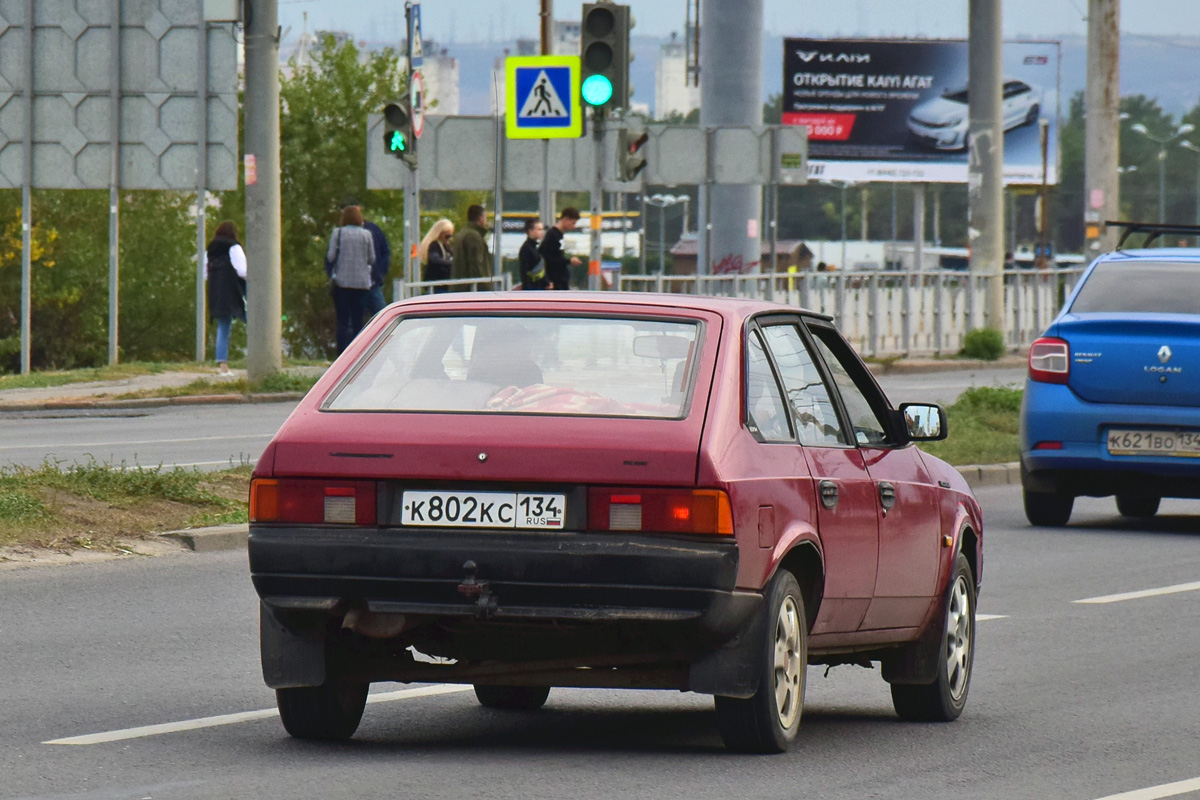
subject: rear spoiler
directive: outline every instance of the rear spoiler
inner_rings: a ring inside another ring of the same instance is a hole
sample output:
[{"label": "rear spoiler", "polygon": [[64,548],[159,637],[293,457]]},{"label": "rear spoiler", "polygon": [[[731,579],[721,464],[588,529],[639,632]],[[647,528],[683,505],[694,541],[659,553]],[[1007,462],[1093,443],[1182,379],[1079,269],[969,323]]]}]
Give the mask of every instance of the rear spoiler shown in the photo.
[{"label": "rear spoiler", "polygon": [[1149,234],[1142,247],[1149,247],[1152,242],[1163,234],[1177,234],[1193,236],[1200,236],[1200,225],[1193,225],[1122,221],[1106,221],[1104,225],[1122,228],[1123,232],[1115,249],[1120,250],[1126,239],[1133,233],[1144,233]]}]

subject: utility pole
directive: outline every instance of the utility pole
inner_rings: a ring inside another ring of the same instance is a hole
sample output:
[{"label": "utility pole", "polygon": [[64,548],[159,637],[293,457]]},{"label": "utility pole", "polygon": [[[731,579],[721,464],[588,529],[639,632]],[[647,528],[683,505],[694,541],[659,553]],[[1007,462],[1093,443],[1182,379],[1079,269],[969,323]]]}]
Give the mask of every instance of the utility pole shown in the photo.
[{"label": "utility pole", "polygon": [[1106,230],[1101,234],[1103,221],[1117,219],[1119,211],[1118,155],[1119,141],[1119,32],[1120,0],[1089,0],[1088,11],[1087,78],[1085,97],[1087,113],[1085,124],[1085,189],[1084,193],[1085,255],[1090,259],[1101,251],[1115,249],[1118,230]]},{"label": "utility pole", "polygon": [[1001,0],[969,0],[969,98],[968,237],[971,273],[986,276],[985,325],[1006,335],[1003,268],[1004,244],[1003,163],[1004,151],[1002,112],[1002,62]]},{"label": "utility pole", "polygon": [[[701,9],[701,95],[700,124],[703,129],[721,126],[762,126],[763,0],[704,0]],[[745,270],[760,261],[762,255],[758,226],[762,207],[761,186],[713,184],[708,192],[701,195],[700,236],[704,240],[706,231],[710,231],[696,266],[699,274],[711,274],[713,265],[720,263]],[[722,153],[710,153],[710,164],[720,163]],[[719,141],[717,137],[709,136],[709,141]]]},{"label": "utility pole", "polygon": [[592,189],[590,195],[590,246],[587,276],[587,289],[595,292],[601,288],[601,270],[602,248],[601,236],[602,226],[603,191],[605,168],[604,126],[605,118],[605,110],[596,106],[593,110],[592,129],[594,145],[594,172]]},{"label": "utility pole", "polygon": [[247,280],[247,368],[250,381],[259,381],[282,369],[281,271],[280,121],[277,0],[245,0],[245,92],[244,111],[246,167],[246,244],[249,266]]}]

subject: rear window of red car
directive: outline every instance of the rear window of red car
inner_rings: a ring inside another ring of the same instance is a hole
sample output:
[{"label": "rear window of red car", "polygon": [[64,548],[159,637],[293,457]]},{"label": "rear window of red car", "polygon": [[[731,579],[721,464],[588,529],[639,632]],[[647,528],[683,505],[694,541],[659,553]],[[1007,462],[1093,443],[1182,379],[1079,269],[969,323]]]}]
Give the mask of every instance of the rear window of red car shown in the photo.
[{"label": "rear window of red car", "polygon": [[398,320],[360,360],[321,408],[330,411],[390,411],[576,415],[677,419],[685,416],[702,336],[702,324],[693,320],[675,320],[522,315],[403,317]]},{"label": "rear window of red car", "polygon": [[1200,264],[1180,262],[1130,262],[1104,262],[1097,265],[1084,283],[1070,308],[1070,313],[1155,313],[1200,314]]}]

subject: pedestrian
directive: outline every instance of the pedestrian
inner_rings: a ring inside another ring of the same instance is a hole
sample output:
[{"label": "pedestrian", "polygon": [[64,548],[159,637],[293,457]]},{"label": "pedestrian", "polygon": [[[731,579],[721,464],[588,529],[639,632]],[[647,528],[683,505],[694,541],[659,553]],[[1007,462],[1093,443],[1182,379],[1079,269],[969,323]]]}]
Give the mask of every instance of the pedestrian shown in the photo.
[{"label": "pedestrian", "polygon": [[[486,211],[482,205],[471,205],[467,212],[467,224],[455,234],[451,242],[451,249],[453,260],[453,277],[457,279],[489,279],[492,275],[491,256],[487,243]],[[478,291],[481,283],[460,285],[454,287],[456,291]]]},{"label": "pedestrian", "polygon": [[549,288],[549,281],[546,276],[545,263],[538,249],[544,234],[544,226],[542,222],[534,217],[526,220],[524,225],[527,238],[520,248],[518,257],[522,290],[543,290]]},{"label": "pedestrian", "polygon": [[545,235],[539,249],[544,261],[550,289],[565,290],[570,289],[570,277],[569,266],[576,266],[582,263],[577,257],[568,257],[563,250],[563,238],[565,233],[574,230],[581,215],[577,208],[569,206],[563,209],[558,220]]},{"label": "pedestrian", "polygon": [[337,320],[336,336],[338,355],[343,352],[362,328],[372,283],[372,268],[376,261],[373,237],[363,226],[361,207],[351,205],[342,209],[341,224],[332,234],[326,257],[327,265],[332,265],[330,279]]},{"label": "pedestrian", "polygon": [[[453,256],[450,245],[454,232],[454,225],[449,219],[438,219],[419,244],[418,255],[423,266],[422,281],[440,281],[449,280],[453,273]],[[444,285],[433,287],[433,293],[446,293],[450,287]]]},{"label": "pedestrian", "polygon": [[242,246],[238,242],[235,222],[227,220],[219,224],[207,248],[206,269],[208,307],[210,318],[216,321],[216,358],[220,376],[231,376],[228,366],[228,351],[233,319],[246,320],[245,298],[246,292],[247,260]]},{"label": "pedestrian", "polygon": [[368,318],[375,315],[385,307],[386,301],[384,296],[383,285],[390,267],[391,250],[387,237],[379,226],[373,222],[364,219],[364,227],[371,235],[375,252],[375,262],[372,268],[372,283],[367,303],[366,314]]}]

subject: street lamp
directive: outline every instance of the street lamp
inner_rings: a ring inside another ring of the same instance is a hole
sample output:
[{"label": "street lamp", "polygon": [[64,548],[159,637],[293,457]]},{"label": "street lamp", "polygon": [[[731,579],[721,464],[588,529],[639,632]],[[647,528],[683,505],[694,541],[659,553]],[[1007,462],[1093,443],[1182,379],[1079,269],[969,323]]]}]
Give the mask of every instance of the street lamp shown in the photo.
[{"label": "street lamp", "polygon": [[1143,123],[1136,123],[1131,126],[1132,130],[1159,144],[1160,148],[1158,155],[1159,165],[1159,223],[1165,222],[1165,162],[1167,153],[1166,145],[1178,138],[1191,132],[1196,129],[1191,123],[1184,123],[1169,136],[1165,137],[1159,137],[1151,134]]},{"label": "street lamp", "polygon": [[[1197,164],[1197,194],[1195,216],[1195,224],[1200,227],[1200,147],[1187,140],[1183,140],[1178,144],[1182,148],[1193,152],[1198,155]],[[1200,246],[1200,234],[1198,234],[1197,241]]]},{"label": "street lamp", "polygon": [[664,259],[665,253],[665,222],[666,208],[681,203],[685,205],[684,212],[683,230],[686,234],[688,204],[691,198],[687,195],[670,195],[656,194],[645,198],[646,204],[660,209],[659,267],[659,274],[663,274],[665,269]]}]

